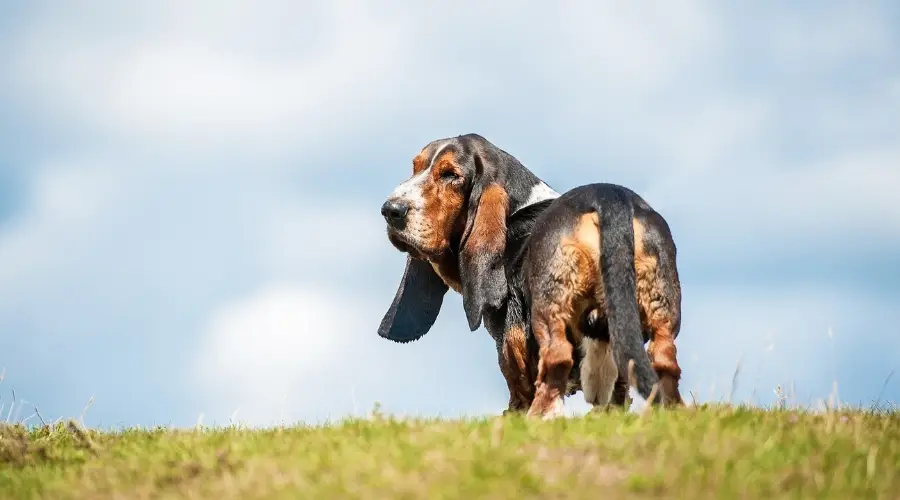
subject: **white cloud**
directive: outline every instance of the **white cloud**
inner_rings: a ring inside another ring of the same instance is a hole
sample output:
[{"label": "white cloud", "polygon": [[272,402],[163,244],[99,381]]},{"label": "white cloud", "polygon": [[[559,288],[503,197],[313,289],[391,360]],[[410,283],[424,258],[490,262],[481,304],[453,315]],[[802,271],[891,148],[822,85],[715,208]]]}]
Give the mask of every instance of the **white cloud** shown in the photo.
[{"label": "white cloud", "polygon": [[193,379],[186,382],[196,396],[196,408],[219,423],[237,410],[237,420],[252,425],[269,425],[280,422],[304,421],[311,423],[367,413],[377,401],[388,412],[400,415],[454,415],[500,413],[506,406],[505,384],[497,366],[493,340],[484,331],[468,332],[458,296],[447,295],[442,313],[430,333],[417,342],[399,345],[376,336],[377,326],[392,297],[371,298],[316,283],[297,282],[283,285],[267,284],[246,296],[220,305],[210,312],[193,358]]},{"label": "white cloud", "polygon": [[[338,43],[311,60],[263,62],[212,48],[187,44],[160,44],[139,48],[124,61],[112,77],[111,87],[106,104],[114,124],[129,124],[137,134],[145,133],[167,139],[217,140],[217,144],[230,140],[283,143],[299,136],[308,140],[343,121],[362,105],[384,91],[384,82],[374,78],[379,74],[396,72],[404,61],[403,50],[387,27],[378,27],[350,24],[356,29],[352,35],[366,39],[365,45],[352,44],[356,39],[340,38],[345,27],[334,34]],[[369,81],[374,85],[360,86],[361,81]]]},{"label": "white cloud", "polygon": [[347,352],[357,337],[356,331],[372,330],[359,313],[365,306],[358,301],[344,295],[313,286],[285,286],[273,285],[246,298],[222,305],[211,313],[203,334],[196,367],[200,383],[219,397],[241,404],[241,417],[252,420],[276,421],[281,412],[288,409],[284,399],[290,397],[292,406],[315,406],[327,393],[331,379],[349,376],[341,371],[359,365]]}]

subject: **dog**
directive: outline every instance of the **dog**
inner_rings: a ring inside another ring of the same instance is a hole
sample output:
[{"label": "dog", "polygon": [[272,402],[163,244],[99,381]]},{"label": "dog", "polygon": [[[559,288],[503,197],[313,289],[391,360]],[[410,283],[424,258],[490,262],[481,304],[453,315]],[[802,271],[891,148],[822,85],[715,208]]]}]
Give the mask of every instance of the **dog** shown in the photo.
[{"label": "dog", "polygon": [[[411,177],[396,187],[380,208],[387,225],[387,237],[394,247],[407,254],[406,266],[396,294],[378,329],[380,336],[401,343],[417,340],[429,331],[440,312],[444,296],[449,289],[461,294],[469,329],[474,332],[482,323],[496,342],[499,365],[510,393],[507,412],[525,411],[530,407],[535,388],[536,354],[530,359],[526,336],[528,327],[522,307],[509,307],[509,291],[506,261],[523,243],[538,212],[559,194],[512,156],[478,134],[468,134],[431,141],[413,159]],[[507,237],[513,237],[513,245],[508,244]]]},{"label": "dog", "polygon": [[[512,294],[522,296],[513,300],[527,309],[531,324],[530,333],[537,345],[538,361],[535,396],[528,412],[529,416],[553,417],[561,413],[563,399],[570,391],[571,373],[578,369],[581,389],[587,402],[595,407],[606,407],[613,398],[617,383],[630,378],[629,364],[633,363],[633,383],[640,395],[652,403],[683,404],[678,388],[681,371],[676,358],[675,338],[679,335],[681,320],[681,289],[676,263],[676,247],[666,220],[631,189],[615,184],[598,183],[575,187],[552,201],[537,215],[518,257],[513,261],[524,281],[512,287]],[[578,367],[572,349],[580,347],[581,354]],[[658,383],[661,399],[654,395]],[[616,394],[614,403],[619,404],[620,394]],[[642,346],[649,341],[646,354]]]},{"label": "dog", "polygon": [[[405,270],[396,294],[378,329],[379,336],[402,343],[418,340],[430,330],[440,311],[445,294],[450,289],[460,293],[470,330],[475,331],[482,323],[496,342],[499,364],[510,394],[507,412],[527,411],[533,406],[538,376],[539,346],[531,330],[529,294],[524,293],[524,267],[530,235],[540,215],[561,196],[512,156],[476,133],[431,141],[413,158],[413,175],[395,188],[380,209],[387,223],[387,237],[394,247],[408,255]],[[570,396],[580,389],[580,350],[575,350],[565,393]],[[627,378],[617,377],[612,402],[627,404]]]}]

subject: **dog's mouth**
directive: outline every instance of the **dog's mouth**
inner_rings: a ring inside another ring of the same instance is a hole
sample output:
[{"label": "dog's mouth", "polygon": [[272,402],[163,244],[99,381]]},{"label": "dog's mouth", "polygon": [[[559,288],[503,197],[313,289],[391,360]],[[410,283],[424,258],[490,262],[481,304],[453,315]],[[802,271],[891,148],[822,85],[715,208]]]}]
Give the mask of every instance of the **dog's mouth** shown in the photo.
[{"label": "dog's mouth", "polygon": [[388,226],[387,231],[388,238],[392,245],[400,251],[403,252],[407,252],[411,249],[411,245],[405,239],[402,234]]},{"label": "dog's mouth", "polygon": [[424,247],[407,234],[389,227],[387,230],[388,239],[395,248],[401,252],[406,253],[415,258],[423,260],[432,260],[441,256],[444,251],[435,251]]}]

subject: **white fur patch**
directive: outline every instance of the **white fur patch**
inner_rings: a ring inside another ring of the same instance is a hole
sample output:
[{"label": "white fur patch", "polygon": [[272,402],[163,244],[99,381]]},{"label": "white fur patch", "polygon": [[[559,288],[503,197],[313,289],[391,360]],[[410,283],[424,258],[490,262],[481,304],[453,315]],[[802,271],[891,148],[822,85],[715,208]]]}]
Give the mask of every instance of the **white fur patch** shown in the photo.
[{"label": "white fur patch", "polygon": [[435,152],[430,161],[429,166],[427,169],[432,169],[436,160],[447,146],[449,145],[449,141],[442,143],[438,148],[436,148]]},{"label": "white fur patch", "polygon": [[546,200],[558,198],[561,195],[544,182],[541,181],[532,188],[529,196],[523,204],[522,207],[526,207]]},{"label": "white fur patch", "polygon": [[617,367],[609,343],[589,338],[583,338],[581,347],[583,354],[580,371],[582,390],[586,402],[596,407],[604,407],[609,404],[618,374]]},{"label": "white fur patch", "polygon": [[423,194],[423,188],[427,179],[430,175],[435,162],[445,148],[449,145],[449,141],[440,145],[436,150],[429,163],[428,167],[404,182],[397,186],[387,199],[404,201],[413,209],[422,209],[425,202]]},{"label": "white fur patch", "polygon": [[419,209],[423,207],[425,202],[423,194],[423,187],[429,175],[430,168],[426,168],[406,181],[397,186],[389,196],[388,199],[393,200],[400,200],[408,204],[410,208]]}]

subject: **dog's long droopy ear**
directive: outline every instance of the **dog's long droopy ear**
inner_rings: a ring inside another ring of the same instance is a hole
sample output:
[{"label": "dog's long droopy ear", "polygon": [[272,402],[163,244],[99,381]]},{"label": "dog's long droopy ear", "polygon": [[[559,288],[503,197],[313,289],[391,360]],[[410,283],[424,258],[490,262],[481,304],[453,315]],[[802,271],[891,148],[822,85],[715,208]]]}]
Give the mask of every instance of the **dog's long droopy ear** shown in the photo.
[{"label": "dog's long droopy ear", "polygon": [[396,342],[404,343],[417,340],[426,334],[434,323],[440,311],[443,299],[448,287],[428,262],[408,256],[405,271],[394,299],[379,327],[378,332],[380,336]]},{"label": "dog's long droopy ear", "polygon": [[464,306],[470,330],[475,331],[480,325],[486,307],[500,308],[506,298],[507,288],[503,256],[506,245],[508,205],[507,191],[495,182],[484,184],[475,184],[469,199],[468,217],[460,257],[460,273]]}]

